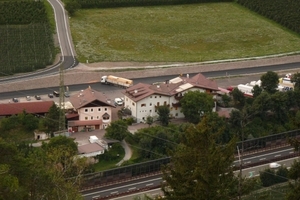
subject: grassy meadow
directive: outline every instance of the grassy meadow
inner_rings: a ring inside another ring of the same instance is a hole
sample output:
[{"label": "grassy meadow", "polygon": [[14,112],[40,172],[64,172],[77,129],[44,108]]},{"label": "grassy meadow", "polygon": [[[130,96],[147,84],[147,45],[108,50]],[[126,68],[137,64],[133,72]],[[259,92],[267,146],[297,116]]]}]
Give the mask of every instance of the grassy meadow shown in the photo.
[{"label": "grassy meadow", "polygon": [[70,20],[72,35],[79,61],[85,63],[87,59],[90,62],[112,61],[161,62],[196,62],[223,59],[249,57],[267,55],[296,51],[300,51],[300,36],[290,32],[278,25],[234,3],[215,3],[211,4],[200,4],[169,6],[121,8],[81,10],[76,13]]}]

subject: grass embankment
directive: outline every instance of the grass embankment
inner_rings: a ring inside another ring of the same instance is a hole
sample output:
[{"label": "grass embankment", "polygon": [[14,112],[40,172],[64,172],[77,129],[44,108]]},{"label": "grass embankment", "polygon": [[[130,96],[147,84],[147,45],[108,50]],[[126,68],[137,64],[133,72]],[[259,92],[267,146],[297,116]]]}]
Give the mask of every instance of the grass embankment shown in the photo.
[{"label": "grass embankment", "polygon": [[79,60],[83,62],[117,61],[158,62],[194,62],[223,59],[249,57],[275,54],[296,51],[300,50],[300,37],[288,31],[275,23],[270,21],[234,3],[214,3],[210,4],[202,4],[167,6],[139,7],[129,8],[99,9],[80,10],[70,19],[72,34]]}]

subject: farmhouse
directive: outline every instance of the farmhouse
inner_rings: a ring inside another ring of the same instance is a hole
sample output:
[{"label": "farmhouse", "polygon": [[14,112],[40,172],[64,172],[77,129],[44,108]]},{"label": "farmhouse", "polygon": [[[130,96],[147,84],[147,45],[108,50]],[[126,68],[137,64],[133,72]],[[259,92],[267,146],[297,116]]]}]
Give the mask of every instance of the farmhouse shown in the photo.
[{"label": "farmhouse", "polygon": [[3,117],[7,117],[21,113],[24,111],[27,113],[33,114],[37,116],[43,116],[48,112],[50,108],[54,103],[53,101],[39,101],[37,102],[26,102],[8,103],[0,104],[0,118]]},{"label": "farmhouse", "polygon": [[82,90],[78,93],[70,97],[70,101],[72,104],[75,111],[66,115],[68,123],[68,130],[72,132],[87,131],[95,129],[104,129],[111,123],[112,119],[111,120],[112,112],[112,108],[114,108],[113,102],[109,99],[102,93],[94,90],[90,86],[88,89]]},{"label": "farmhouse", "polygon": [[143,83],[139,83],[130,87],[123,92],[124,96],[125,96],[124,107],[131,110],[132,116],[135,117],[138,123],[145,122],[148,115],[153,117],[157,116],[157,107],[164,105],[169,106],[170,110],[170,114],[172,118],[182,118],[185,116],[181,112],[180,100],[186,92],[191,91],[198,91],[207,93],[215,96],[217,91],[219,90],[216,82],[208,79],[200,73],[190,78],[189,75],[177,77],[168,81],[164,83],[160,83],[153,85]]}]

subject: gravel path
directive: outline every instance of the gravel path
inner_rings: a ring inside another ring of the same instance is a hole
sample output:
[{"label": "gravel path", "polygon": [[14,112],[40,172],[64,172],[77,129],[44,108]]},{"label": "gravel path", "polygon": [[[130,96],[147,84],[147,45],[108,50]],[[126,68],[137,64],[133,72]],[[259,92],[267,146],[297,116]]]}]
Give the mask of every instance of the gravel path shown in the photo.
[{"label": "gravel path", "polygon": [[[81,84],[84,83],[99,82],[101,76],[109,74],[129,78],[129,79],[166,75],[176,75],[189,73],[193,73],[231,69],[246,68],[279,64],[298,62],[300,62],[300,55],[294,55],[292,56],[286,56],[274,58],[230,62],[211,64],[189,63],[189,66],[177,66],[161,67],[162,63],[141,63],[119,62],[108,63],[108,62],[88,64],[81,63],[73,69],[66,71],[64,79],[65,85]],[[23,81],[6,84],[0,84],[0,92],[5,92],[40,88],[55,87],[59,86],[59,75],[48,76],[50,77],[39,78],[32,80]],[[124,70],[129,67],[133,67],[139,69]],[[169,65],[175,63],[168,63],[163,66]],[[146,69],[148,73],[145,73]]]}]

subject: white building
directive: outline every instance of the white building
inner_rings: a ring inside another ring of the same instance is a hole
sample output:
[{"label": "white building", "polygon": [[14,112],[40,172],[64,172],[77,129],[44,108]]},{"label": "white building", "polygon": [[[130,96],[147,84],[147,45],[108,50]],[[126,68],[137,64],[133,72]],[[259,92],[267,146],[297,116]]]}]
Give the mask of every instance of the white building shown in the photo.
[{"label": "white building", "polygon": [[90,87],[81,91],[77,94],[71,96],[70,101],[75,109],[75,113],[68,113],[67,117],[68,123],[68,130],[71,132],[87,131],[95,129],[104,129],[111,123],[112,119],[112,108],[114,108],[113,101],[107,98],[103,93],[96,91]]},{"label": "white building", "polygon": [[167,105],[170,109],[170,113],[171,117],[176,118],[182,118],[185,116],[181,112],[180,104],[179,102],[186,92],[191,91],[196,91],[205,92],[210,94],[215,95],[218,90],[217,82],[207,79],[200,73],[190,78],[188,74],[186,77],[181,76],[168,81],[165,83],[160,83],[153,85],[143,83],[139,83],[128,88],[124,92],[125,99],[124,102],[124,107],[130,109],[132,113],[132,116],[136,118],[138,123],[146,121],[147,116],[157,117],[157,106]]}]

